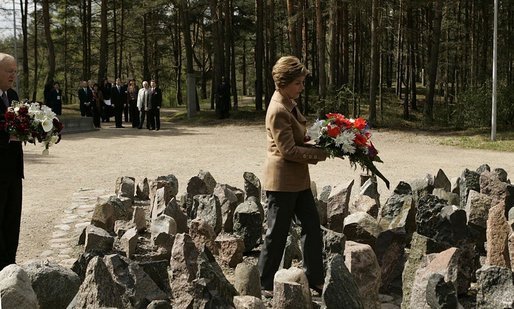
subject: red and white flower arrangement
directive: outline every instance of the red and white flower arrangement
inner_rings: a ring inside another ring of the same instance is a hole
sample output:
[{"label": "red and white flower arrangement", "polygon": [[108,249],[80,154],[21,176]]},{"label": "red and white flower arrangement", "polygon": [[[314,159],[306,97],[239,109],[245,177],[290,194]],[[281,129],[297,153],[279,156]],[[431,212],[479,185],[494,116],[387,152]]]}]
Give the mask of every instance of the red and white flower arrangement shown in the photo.
[{"label": "red and white flower arrangement", "polygon": [[56,144],[60,141],[63,125],[56,116],[56,115],[48,106],[37,103],[30,103],[12,102],[12,106],[9,107],[5,113],[5,122],[0,122],[0,130],[6,131],[12,140],[17,140],[26,143],[41,143],[44,147],[43,154],[48,154],[48,149],[51,145]]},{"label": "red and white flower arrangement", "polygon": [[307,137],[314,142],[316,146],[324,149],[329,153],[330,157],[348,158],[352,166],[356,167],[357,164],[363,168],[370,171],[382,179],[389,189],[389,182],[375,166],[373,162],[383,162],[378,155],[378,151],[371,141],[371,133],[367,121],[362,118],[352,119],[338,113],[330,113],[326,115],[327,119],[317,120],[307,132]]}]

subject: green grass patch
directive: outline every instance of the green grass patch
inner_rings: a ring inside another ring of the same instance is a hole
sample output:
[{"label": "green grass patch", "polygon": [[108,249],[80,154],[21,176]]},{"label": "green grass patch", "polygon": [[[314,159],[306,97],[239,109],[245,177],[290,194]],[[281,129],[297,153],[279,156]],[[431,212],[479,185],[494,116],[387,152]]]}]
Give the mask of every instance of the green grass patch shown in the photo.
[{"label": "green grass patch", "polygon": [[514,152],[514,132],[510,131],[505,131],[497,132],[495,141],[491,141],[490,134],[485,128],[478,133],[474,130],[470,130],[459,132],[454,136],[441,137],[440,144],[472,149],[476,149],[491,150],[509,152]]}]

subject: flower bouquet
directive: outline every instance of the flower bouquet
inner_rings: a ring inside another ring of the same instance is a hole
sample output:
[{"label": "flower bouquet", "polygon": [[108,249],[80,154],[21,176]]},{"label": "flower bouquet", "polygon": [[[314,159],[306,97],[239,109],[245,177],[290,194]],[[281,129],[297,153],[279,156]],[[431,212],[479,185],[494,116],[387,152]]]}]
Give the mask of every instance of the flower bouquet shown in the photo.
[{"label": "flower bouquet", "polygon": [[355,168],[357,163],[364,169],[371,171],[375,175],[381,178],[389,190],[389,182],[375,166],[373,162],[383,162],[378,155],[378,151],[370,140],[371,136],[368,125],[365,119],[361,118],[353,119],[347,119],[344,115],[336,113],[330,113],[326,115],[327,119],[317,120],[307,133],[308,138],[314,141],[316,146],[324,149],[329,153],[330,157],[338,157],[343,158],[348,157],[350,164]]},{"label": "flower bouquet", "polygon": [[48,149],[51,145],[56,144],[60,141],[63,125],[56,116],[56,114],[47,106],[36,103],[29,103],[13,102],[12,106],[9,107],[5,113],[5,122],[0,122],[0,130],[6,131],[12,140],[17,140],[26,143],[28,142],[36,144],[36,142],[42,143],[44,147],[43,154],[48,154]]}]

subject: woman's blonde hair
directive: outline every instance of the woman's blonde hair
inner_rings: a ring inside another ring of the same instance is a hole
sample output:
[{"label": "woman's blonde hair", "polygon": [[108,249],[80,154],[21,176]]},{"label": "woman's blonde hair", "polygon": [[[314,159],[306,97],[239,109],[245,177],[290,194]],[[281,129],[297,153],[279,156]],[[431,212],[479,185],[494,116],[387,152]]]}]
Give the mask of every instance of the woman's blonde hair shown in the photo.
[{"label": "woman's blonde hair", "polygon": [[300,77],[306,76],[310,73],[308,69],[303,65],[297,57],[293,56],[284,56],[279,58],[273,67],[272,72],[272,76],[275,83],[276,88],[282,88],[293,82],[295,80]]}]

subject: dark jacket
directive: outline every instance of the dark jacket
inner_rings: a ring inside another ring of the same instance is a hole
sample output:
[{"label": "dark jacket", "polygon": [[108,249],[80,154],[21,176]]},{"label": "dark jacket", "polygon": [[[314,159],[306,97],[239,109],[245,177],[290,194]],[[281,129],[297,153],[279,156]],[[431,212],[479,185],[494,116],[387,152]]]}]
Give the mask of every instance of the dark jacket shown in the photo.
[{"label": "dark jacket", "polygon": [[[9,134],[4,131],[0,131],[0,179],[7,179],[15,177],[23,178],[24,174],[23,169],[23,152],[21,142],[9,141]],[[10,102],[19,100],[18,94],[12,88],[7,91],[7,96]],[[5,113],[7,109],[1,101],[0,104],[0,122],[5,122]]]},{"label": "dark jacket", "polygon": [[158,107],[160,108],[162,105],[162,92],[160,88],[158,87],[156,88],[155,88],[151,95],[151,105],[154,109]]}]

